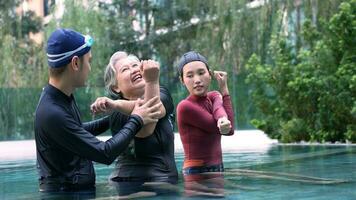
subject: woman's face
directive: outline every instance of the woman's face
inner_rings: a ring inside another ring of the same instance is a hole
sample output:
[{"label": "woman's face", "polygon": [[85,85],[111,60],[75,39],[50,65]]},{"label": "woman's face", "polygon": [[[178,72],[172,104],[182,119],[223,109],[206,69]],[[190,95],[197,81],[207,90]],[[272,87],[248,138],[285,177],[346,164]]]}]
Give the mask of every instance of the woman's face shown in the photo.
[{"label": "woman's face", "polygon": [[183,83],[186,87],[191,95],[201,96],[205,96],[207,94],[211,80],[211,76],[206,66],[203,62],[199,61],[194,61],[187,64],[183,67],[183,77],[182,81]]},{"label": "woman's face", "polygon": [[141,64],[140,62],[129,57],[127,57],[117,61],[115,65],[117,84],[118,86],[117,91],[122,93],[123,97],[124,97],[128,99],[136,99],[144,95],[144,92],[145,82],[142,76],[140,68],[141,68]]}]

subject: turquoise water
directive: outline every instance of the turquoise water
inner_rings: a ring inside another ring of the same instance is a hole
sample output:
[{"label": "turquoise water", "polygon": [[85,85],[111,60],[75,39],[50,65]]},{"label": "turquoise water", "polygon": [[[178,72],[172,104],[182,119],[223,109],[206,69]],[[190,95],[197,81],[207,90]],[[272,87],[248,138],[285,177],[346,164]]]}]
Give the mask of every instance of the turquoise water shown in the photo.
[{"label": "turquoise water", "polygon": [[[327,146],[317,145],[313,146],[293,145],[276,145],[264,150],[255,151],[251,150],[224,154],[224,163],[226,170],[224,177],[224,188],[219,189],[219,195],[215,198],[224,197],[227,199],[286,199],[290,200],[297,199],[311,199],[315,200],[328,199],[356,199],[356,146],[334,145]],[[43,198],[56,199],[68,199],[68,196],[64,197],[60,195],[53,196],[47,196],[41,195],[38,191],[37,178],[37,174],[35,166],[35,158],[31,158],[26,160],[0,161],[0,199],[39,199]],[[113,165],[109,166],[99,164],[95,164],[97,176],[97,182],[96,199],[117,199],[117,193],[115,189],[108,184],[107,178],[112,170]],[[182,178],[181,176],[179,182],[175,189],[176,193],[144,198],[147,199],[206,199],[211,193],[204,191],[205,196],[189,196],[184,189]],[[183,155],[179,152],[176,156],[177,165],[180,171],[181,169]],[[74,199],[81,199],[75,196]]]}]

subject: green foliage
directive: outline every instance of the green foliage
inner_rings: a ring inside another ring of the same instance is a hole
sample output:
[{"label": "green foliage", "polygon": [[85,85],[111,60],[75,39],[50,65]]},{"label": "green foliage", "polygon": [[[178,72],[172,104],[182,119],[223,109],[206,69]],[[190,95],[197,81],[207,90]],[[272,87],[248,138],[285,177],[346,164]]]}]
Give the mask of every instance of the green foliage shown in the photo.
[{"label": "green foliage", "polygon": [[[227,0],[223,2],[212,0],[201,1],[179,0],[141,1],[123,0],[101,1],[83,1],[65,0],[63,16],[54,14],[49,23],[43,27],[32,13],[23,13],[21,17],[16,14],[16,8],[21,1],[8,1],[0,0],[0,88],[0,103],[5,106],[0,110],[0,139],[33,138],[33,112],[41,90],[48,80],[45,43],[50,33],[57,27],[70,28],[92,36],[95,40],[92,50],[92,69],[87,87],[76,92],[77,100],[85,120],[91,119],[88,105],[97,97],[104,94],[103,83],[103,74],[110,57],[115,51],[122,50],[138,55],[142,59],[153,58],[161,63],[161,84],[166,86],[171,91],[175,104],[187,96],[187,90],[181,85],[176,72],[176,63],[183,53],[190,50],[198,51],[207,57],[211,69],[228,71],[229,87],[236,115],[236,128],[240,129],[253,128],[249,119],[258,118],[264,113],[264,119],[251,122],[277,138],[281,138],[280,132],[282,124],[285,129],[294,126],[299,127],[305,113],[318,111],[320,106],[333,105],[332,111],[318,113],[310,121],[306,121],[308,127],[315,122],[317,128],[322,128],[321,124],[329,123],[331,127],[336,123],[329,116],[342,115],[353,104],[352,116],[355,117],[356,109],[354,101],[347,102],[346,106],[337,103],[331,98],[323,98],[328,95],[323,91],[327,86],[333,88],[328,93],[346,100],[349,90],[354,91],[356,78],[354,74],[353,51],[343,55],[343,49],[351,48],[355,37],[349,37],[354,29],[349,27],[345,29],[336,26],[331,33],[329,20],[343,0],[264,1],[263,5],[252,7],[249,0]],[[39,31],[44,35],[43,44],[37,44],[28,39],[28,33]],[[248,59],[254,54],[250,61],[250,66],[256,65],[258,72],[253,75],[247,73]],[[354,139],[354,125],[345,129],[345,137]],[[301,101],[313,101],[301,107],[298,103],[289,103],[295,99]],[[304,17],[313,19],[305,24],[306,29],[299,27]],[[289,35],[286,41],[278,40],[286,31]],[[348,40],[339,44],[339,36],[348,36]],[[318,78],[334,72],[338,75],[322,79]],[[349,18],[345,15],[339,13],[339,18],[346,22]],[[310,140],[324,140],[316,134]],[[336,70],[334,66],[336,62],[344,63]],[[292,79],[299,70],[300,79]],[[245,80],[248,75],[252,81],[246,85]],[[250,99],[259,99],[254,107]],[[339,88],[350,88],[339,94]],[[215,81],[210,89],[217,89]],[[271,42],[273,48],[269,51],[268,47]],[[353,8],[344,5],[345,10]],[[56,7],[53,7],[51,13],[55,13]],[[279,106],[288,105],[290,109]],[[266,115],[273,112],[277,115]],[[309,85],[313,86],[313,90],[309,89]],[[322,56],[324,60],[316,59]],[[341,110],[336,114],[331,112]],[[274,66],[279,66],[277,71]]]},{"label": "green foliage", "polygon": [[16,89],[8,88],[0,88],[0,101],[3,105],[0,109],[0,132],[3,134],[0,134],[0,140],[9,139],[26,139],[33,131],[33,122],[34,112],[37,105],[39,96],[34,98],[33,94],[39,94],[42,90],[39,88],[20,88]]},{"label": "green foliage", "polygon": [[30,11],[24,13],[20,16],[16,15],[15,10],[16,6],[18,6],[19,1],[2,1],[0,3],[0,53],[0,87],[22,87],[30,85],[35,86],[39,86],[43,77],[43,73],[41,73],[43,65],[43,56],[37,54],[41,52],[42,46],[37,45],[28,38],[28,33],[36,33],[40,31],[42,27],[42,22],[40,18],[36,17],[34,13]]},{"label": "green foliage", "polygon": [[309,134],[310,130],[308,128],[306,124],[308,124],[303,120],[305,119],[294,118],[286,122],[284,121],[280,121],[281,142],[302,141],[305,140],[309,140],[310,135]]},{"label": "green foliage", "polygon": [[246,66],[248,71],[247,82],[254,86],[253,99],[255,104],[264,115],[263,120],[254,119],[253,124],[274,138],[280,139],[282,142],[313,141],[325,142],[346,141],[356,142],[355,134],[356,118],[355,112],[356,96],[355,82],[356,66],[355,54],[356,50],[356,35],[355,31],[356,19],[356,0],[350,0],[341,4],[338,12],[326,23],[325,32],[321,33],[307,20],[304,24],[302,34],[307,49],[300,49],[295,57],[293,52],[295,48],[286,42],[286,38],[274,38],[271,43],[271,54],[274,65],[263,64],[257,55],[253,55]]},{"label": "green foliage", "polygon": [[46,80],[45,76],[47,72],[44,67],[45,60],[44,55],[38,54],[38,52],[42,52],[42,48],[31,41],[27,38],[21,39],[17,39],[10,35],[5,35],[3,39],[3,48],[0,47],[1,54],[0,55],[0,86],[5,88],[12,87],[23,87],[31,85],[31,86],[36,87],[34,86],[40,87]]},{"label": "green foliage", "polygon": [[33,11],[28,11],[24,13],[20,16],[15,13],[15,9],[19,4],[20,1],[17,0],[13,1],[0,0],[0,25],[1,29],[0,30],[0,42],[5,35],[11,35],[18,39],[26,38],[30,32],[35,33],[39,32],[42,28],[42,22],[40,18],[35,15]]},{"label": "green foliage", "polygon": [[[0,88],[0,102],[4,105],[0,107],[0,140],[7,140],[24,139],[33,138],[34,122],[34,116],[35,112],[42,89],[40,88]],[[78,89],[75,95],[77,103],[81,112],[81,115],[83,122],[87,121],[92,120],[92,116],[89,111],[89,107],[92,102],[99,96],[103,96],[105,91],[101,88],[91,88],[90,92],[84,88],[81,89]]]},{"label": "green foliage", "polygon": [[[80,1],[66,0],[65,5],[63,16],[60,20],[52,20],[48,25],[47,24],[45,42],[48,37],[55,29],[59,27],[64,28],[70,28],[85,34],[91,35],[94,39],[94,44],[92,48],[92,54],[91,71],[88,82],[88,88],[93,87],[99,86],[103,86],[103,76],[104,70],[108,62],[110,57],[113,50],[111,45],[116,43],[113,37],[111,40],[109,33],[110,28],[108,21],[106,21],[105,16],[99,11],[91,9],[96,6],[94,1],[89,1],[87,6],[82,5]],[[111,31],[117,31],[115,29]]]},{"label": "green foliage", "polygon": [[347,130],[345,134],[345,138],[349,141],[356,141],[356,126],[354,125],[348,125],[347,128]]}]

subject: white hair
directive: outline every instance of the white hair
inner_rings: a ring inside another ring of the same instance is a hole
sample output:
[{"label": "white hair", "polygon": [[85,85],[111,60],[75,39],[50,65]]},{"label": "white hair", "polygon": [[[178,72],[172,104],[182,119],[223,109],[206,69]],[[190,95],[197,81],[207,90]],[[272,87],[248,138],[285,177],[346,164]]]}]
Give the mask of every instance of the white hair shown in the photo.
[{"label": "white hair", "polygon": [[105,87],[106,90],[110,96],[117,96],[118,94],[119,93],[112,89],[115,88],[119,87],[118,86],[116,76],[117,76],[115,66],[116,64],[119,60],[127,58],[133,61],[140,61],[137,56],[133,55],[134,54],[129,54],[124,51],[116,51],[111,57],[109,63],[106,67],[104,75],[104,79]]}]

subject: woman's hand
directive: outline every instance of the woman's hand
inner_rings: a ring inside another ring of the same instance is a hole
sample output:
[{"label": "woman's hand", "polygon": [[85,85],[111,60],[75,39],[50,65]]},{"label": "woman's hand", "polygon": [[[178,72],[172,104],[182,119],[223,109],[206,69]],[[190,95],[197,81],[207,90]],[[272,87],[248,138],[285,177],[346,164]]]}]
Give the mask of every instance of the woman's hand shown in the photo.
[{"label": "woman's hand", "polygon": [[160,67],[159,63],[153,60],[144,60],[142,61],[141,62],[141,69],[143,77],[146,82],[158,82],[159,78],[159,75]]},{"label": "woman's hand", "polygon": [[224,71],[214,71],[214,76],[218,83],[219,88],[220,90],[220,94],[221,92],[222,96],[229,95],[229,93],[227,83],[227,73]]},{"label": "woman's hand", "polygon": [[222,117],[218,119],[217,123],[218,129],[219,127],[220,134],[225,135],[229,134],[229,131],[230,133],[232,127],[231,126],[231,122],[226,118],[228,117]]},{"label": "woman's hand", "polygon": [[118,107],[119,101],[115,101],[109,98],[105,97],[100,97],[95,100],[95,101],[90,107],[92,113],[94,114],[103,113],[107,113],[112,112],[116,110],[116,107]]}]

